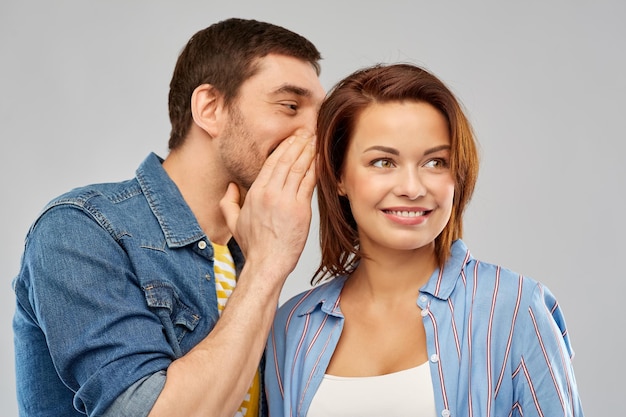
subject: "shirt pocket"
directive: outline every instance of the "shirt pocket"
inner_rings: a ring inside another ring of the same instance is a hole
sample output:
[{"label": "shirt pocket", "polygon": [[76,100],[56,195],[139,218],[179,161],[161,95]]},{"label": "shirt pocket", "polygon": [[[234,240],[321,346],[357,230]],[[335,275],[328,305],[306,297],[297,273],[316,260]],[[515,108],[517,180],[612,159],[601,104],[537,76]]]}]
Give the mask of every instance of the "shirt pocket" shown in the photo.
[{"label": "shirt pocket", "polygon": [[183,353],[181,347],[181,343],[186,334],[193,331],[197,325],[200,319],[200,315],[194,311],[181,300],[174,286],[167,282],[160,282],[150,282],[142,287],[145,294],[148,307],[158,316],[164,328],[164,332],[168,340],[174,351],[176,358],[182,357]]}]

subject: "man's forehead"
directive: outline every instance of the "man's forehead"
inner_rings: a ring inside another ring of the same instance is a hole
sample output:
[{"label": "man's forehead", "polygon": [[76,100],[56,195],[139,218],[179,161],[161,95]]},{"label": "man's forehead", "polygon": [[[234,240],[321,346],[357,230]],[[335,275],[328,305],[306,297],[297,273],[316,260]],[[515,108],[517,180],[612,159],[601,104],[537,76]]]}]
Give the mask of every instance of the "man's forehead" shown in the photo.
[{"label": "man's forehead", "polygon": [[321,85],[315,67],[310,62],[286,55],[274,54],[269,54],[258,59],[253,63],[254,73],[246,82],[258,84],[263,84],[268,93],[289,93],[306,96],[315,92],[315,90],[321,88]]},{"label": "man's forehead", "polygon": [[310,90],[301,86],[291,84],[287,83],[283,83],[283,84],[270,93],[276,95],[289,94],[306,97],[311,97],[314,93]]}]

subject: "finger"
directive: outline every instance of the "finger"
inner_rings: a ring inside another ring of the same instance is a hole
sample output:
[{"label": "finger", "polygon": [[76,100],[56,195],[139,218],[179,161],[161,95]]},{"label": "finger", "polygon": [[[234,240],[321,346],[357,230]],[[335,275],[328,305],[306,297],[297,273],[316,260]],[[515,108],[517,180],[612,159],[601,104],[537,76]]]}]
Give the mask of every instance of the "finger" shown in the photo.
[{"label": "finger", "polygon": [[303,181],[306,177],[309,181],[311,176],[307,177],[311,169],[312,164],[315,158],[315,144],[312,139],[303,149],[300,154],[290,167],[285,180],[284,187],[285,192],[295,196],[303,185]]},{"label": "finger", "polygon": [[296,199],[299,200],[303,199],[306,201],[311,201],[314,190],[315,189],[317,180],[316,163],[315,158],[311,162],[310,166],[301,182],[297,192]]},{"label": "finger", "polygon": [[262,186],[266,186],[270,184],[282,188],[290,168],[298,158],[305,146],[311,138],[312,134],[302,131],[291,136],[279,144],[275,150],[266,160],[255,182]]},{"label": "finger", "polygon": [[278,190],[283,190],[287,186],[289,187],[288,191],[295,193],[301,180],[304,176],[309,167],[311,161],[314,156],[314,149],[311,136],[303,136],[297,135],[292,137],[288,147],[280,156],[274,167],[271,177],[266,185]]},{"label": "finger", "polygon": [[224,195],[220,201],[219,204],[227,225],[234,237],[236,231],[236,227],[240,212],[240,195],[238,187],[234,183],[230,183]]}]

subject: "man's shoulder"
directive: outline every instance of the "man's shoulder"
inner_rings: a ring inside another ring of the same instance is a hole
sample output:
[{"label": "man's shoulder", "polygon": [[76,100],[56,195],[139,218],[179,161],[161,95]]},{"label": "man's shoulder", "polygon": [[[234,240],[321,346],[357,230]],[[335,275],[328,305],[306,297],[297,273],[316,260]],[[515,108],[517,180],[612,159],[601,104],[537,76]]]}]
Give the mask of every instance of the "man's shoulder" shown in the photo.
[{"label": "man's shoulder", "polygon": [[54,198],[44,207],[43,212],[56,206],[63,205],[71,205],[79,207],[87,207],[95,201],[107,202],[111,204],[115,204],[142,193],[142,191],[136,179],[124,180],[126,181],[92,184],[78,187],[64,193]]},{"label": "man's shoulder", "polygon": [[158,176],[158,170],[160,169],[161,159],[155,154],[151,153],[141,164],[137,171],[137,176],[132,178],[113,182],[108,182],[94,183],[74,188],[50,200],[40,213],[40,215],[55,207],[64,205],[85,208],[97,208],[99,205],[103,207],[117,205],[144,193],[138,177],[140,175],[149,179]]},{"label": "man's shoulder", "polygon": [[82,213],[85,219],[91,218],[91,221],[96,221],[102,228],[111,229],[111,223],[116,222],[121,218],[139,218],[148,207],[146,200],[142,195],[142,191],[136,179],[131,179],[118,182],[91,184],[75,188],[52,199],[46,204],[33,221],[29,230],[29,236],[41,223],[63,225],[70,227],[70,223],[77,227],[74,216],[72,220],[67,216],[71,213]]}]

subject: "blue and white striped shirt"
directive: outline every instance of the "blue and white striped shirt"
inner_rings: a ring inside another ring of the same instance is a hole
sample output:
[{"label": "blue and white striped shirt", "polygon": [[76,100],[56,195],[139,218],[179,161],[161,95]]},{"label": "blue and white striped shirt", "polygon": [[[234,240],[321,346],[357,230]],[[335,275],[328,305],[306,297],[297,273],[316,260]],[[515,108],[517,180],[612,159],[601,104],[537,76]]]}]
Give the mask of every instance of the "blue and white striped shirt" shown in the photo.
[{"label": "blue and white striped shirt", "polygon": [[[421,310],[427,337],[427,347],[438,415],[443,417],[560,416],[582,417],[583,413],[571,361],[573,354],[561,309],[551,292],[542,284],[496,265],[481,262],[473,258],[463,242],[459,240],[453,244],[451,256],[442,270],[437,270],[421,290],[416,301]],[[340,309],[340,293],[347,277],[337,277],[331,281],[296,296],[285,303],[278,311],[268,342],[266,373],[266,389],[271,417],[306,416],[311,401],[321,382],[343,328],[344,319]]]}]

